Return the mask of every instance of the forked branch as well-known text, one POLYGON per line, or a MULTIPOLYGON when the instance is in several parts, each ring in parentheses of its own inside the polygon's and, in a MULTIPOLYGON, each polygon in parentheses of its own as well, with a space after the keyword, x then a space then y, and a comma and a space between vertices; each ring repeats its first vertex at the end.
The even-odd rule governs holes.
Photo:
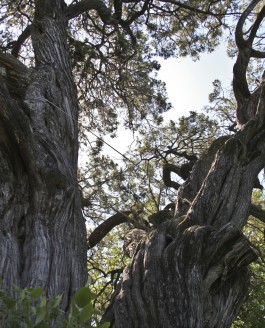
POLYGON ((248 38, 244 38, 244 28, 246 21, 249 17, 253 10, 260 1, 258 0, 253 0, 241 16, 236 27, 235 38, 239 53, 235 64, 233 70, 234 75, 233 80, 233 86, 235 97, 237 101, 237 117, 239 125, 243 125, 248 122, 251 117, 252 119, 254 113, 248 110, 246 105, 250 97, 251 93, 250 93, 246 75, 249 62, 251 58, 265 58, 265 53, 257 50, 253 49, 253 44, 254 40, 257 35, 258 30, 262 21, 265 16, 265 6, 261 9, 256 18, 250 29, 248 38))

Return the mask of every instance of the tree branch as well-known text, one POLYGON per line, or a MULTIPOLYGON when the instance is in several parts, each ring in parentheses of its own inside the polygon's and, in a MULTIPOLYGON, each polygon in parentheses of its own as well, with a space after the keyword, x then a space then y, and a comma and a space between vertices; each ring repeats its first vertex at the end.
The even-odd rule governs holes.
POLYGON ((180 152, 176 149, 178 148, 168 148, 170 149, 164 152, 167 154, 173 154, 180 157, 184 157, 186 159, 190 161, 194 161, 198 160, 197 156, 192 154, 191 155, 189 154, 185 151, 180 152))
POLYGON ((121 212, 118 212, 114 215, 108 218, 93 231, 88 238, 88 249, 89 249, 97 245, 112 229, 119 225, 123 223, 129 223, 133 224, 136 228, 141 228, 139 229, 145 230, 146 227, 142 225, 142 224, 135 220, 130 218, 129 215, 133 212, 131 211, 125 211, 121 212))
POLYGON ((31 33, 31 25, 28 25, 21 34, 16 41, 12 43, 12 49, 11 53, 14 57, 18 57, 19 52, 21 48, 21 47, 26 40, 30 37, 31 33))
POLYGON ((239 49, 244 49, 246 41, 244 40, 243 33, 243 27, 246 20, 249 15, 254 8, 259 2, 259 0, 253 0, 250 4, 242 14, 238 21, 236 28, 235 34, 235 38, 236 44, 239 49))
POLYGON ((264 16, 264 7, 258 15, 247 40, 244 39, 243 27, 247 18, 250 14, 254 8, 259 2, 259 0, 253 0, 241 16, 236 27, 235 36, 236 43, 238 47, 239 51, 236 63, 235 64, 233 70, 234 75, 233 80, 233 86, 235 97, 237 101, 237 117, 239 124, 244 125, 250 118, 250 114, 244 107, 250 97, 250 93, 246 76, 247 69, 251 56, 253 53, 252 45, 257 31, 260 24, 264 16))
POLYGON ((122 16, 122 0, 114 0, 114 4, 115 16, 118 20, 120 20, 122 16))
POLYGON ((107 24, 114 25, 118 23, 118 22, 112 15, 110 10, 105 4, 102 0, 83 0, 75 4, 73 4, 67 7, 66 12, 66 18, 69 20, 81 15, 81 14, 90 10, 96 10, 98 14, 104 23, 107 24))
POLYGON ((28 68, 22 63, 13 56, 7 53, 4 53, 0 51, 0 64, 1 64, 6 67, 7 70, 12 70, 18 72, 22 74, 27 74, 28 70, 28 68))
POLYGON ((10 54, 4 53, 0 51, 0 67, 2 66, 4 68, 5 72, 4 71, 0 74, 5 77, 7 84, 8 89, 10 93, 14 98, 18 99, 23 100, 26 89, 30 82, 30 72, 28 68, 22 63, 10 54))
POLYGON ((180 184, 172 180, 171 179, 171 172, 173 172, 179 175, 179 169, 177 166, 172 164, 166 163, 163 168, 163 181, 166 186, 167 187, 171 188, 171 187, 175 189, 176 190, 178 190, 180 186, 180 184))
POLYGON ((223 16, 227 13, 225 12, 217 14, 214 13, 209 10, 206 11, 189 5, 187 3, 183 3, 178 1, 173 0, 167 1, 168 0, 164 0, 160 2, 168 3, 172 3, 171 4, 179 6, 181 8, 183 8, 195 13, 206 15, 211 15, 209 16, 218 17, 223 16))
POLYGON ((254 58, 265 58, 265 52, 256 50, 254 49, 252 49, 251 52, 251 57, 254 58))
POLYGON ((137 12, 134 13, 131 18, 127 21, 126 22, 127 27, 129 25, 134 21, 141 16, 147 11, 149 3, 150 3, 150 0, 145 0, 145 1, 141 10, 137 12))
POLYGON ((198 159, 196 155, 191 154, 191 155, 186 152, 187 151, 180 152, 176 149, 178 148, 172 148, 174 149, 167 147, 170 149, 164 152, 167 154, 173 154, 177 156, 182 157, 189 161, 179 166, 172 164, 166 163, 163 168, 163 178, 164 184, 168 187, 173 188, 177 190, 180 186, 181 185, 171 179, 171 172, 174 172, 184 180, 186 180, 189 176, 193 166, 198 159))
POLYGON ((257 205, 251 204, 250 211, 250 215, 251 215, 256 218, 263 222, 264 224, 265 222, 265 212, 261 207, 257 205))
POLYGON ((257 16, 257 17, 251 29, 251 30, 250 34, 249 39, 248 39, 252 46, 255 37, 262 21, 265 15, 265 6, 263 6, 263 7, 257 16))
POLYGON ((88 247, 89 249, 93 247, 99 243, 113 228, 121 224, 129 221, 128 215, 130 215, 132 211, 123 211, 125 212, 118 213, 108 218, 93 231, 88 238, 88 247))

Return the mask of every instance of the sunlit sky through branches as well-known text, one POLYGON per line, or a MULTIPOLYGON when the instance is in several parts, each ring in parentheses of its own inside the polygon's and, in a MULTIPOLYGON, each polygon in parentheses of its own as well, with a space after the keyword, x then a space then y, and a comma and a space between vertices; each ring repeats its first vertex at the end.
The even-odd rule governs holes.
MULTIPOLYGON (((170 120, 177 121, 178 118, 189 113, 189 111, 199 111, 209 103, 208 96, 213 90, 213 86, 212 82, 216 79, 221 80, 223 88, 231 88, 231 85, 233 76, 232 72, 235 59, 229 58, 226 53, 226 45, 222 45, 217 48, 217 50, 210 54, 202 54, 199 60, 193 61, 189 58, 183 58, 163 60, 158 60, 161 64, 161 68, 158 74, 158 78, 167 83, 166 84, 169 100, 173 106, 171 110, 164 114, 165 121, 170 120)), ((120 128, 118 132, 119 137, 115 139, 110 138, 106 138, 106 141, 120 152, 125 153, 128 147, 133 140, 132 135, 126 130, 120 128)), ((121 159, 121 156, 106 145, 104 150, 114 159, 121 159)))
POLYGON ((169 99, 173 106, 172 110, 165 114, 165 119, 170 119, 174 120, 180 117, 180 116, 188 114, 189 111, 200 111, 204 106, 208 104, 208 96, 213 90, 212 82, 217 78, 221 81, 224 88, 230 88, 232 81, 232 72, 234 61, 227 56, 225 46, 221 47, 211 54, 202 54, 199 61, 193 61, 189 58, 182 58, 165 60, 161 61, 162 66, 158 75, 160 79, 166 82, 169 99))

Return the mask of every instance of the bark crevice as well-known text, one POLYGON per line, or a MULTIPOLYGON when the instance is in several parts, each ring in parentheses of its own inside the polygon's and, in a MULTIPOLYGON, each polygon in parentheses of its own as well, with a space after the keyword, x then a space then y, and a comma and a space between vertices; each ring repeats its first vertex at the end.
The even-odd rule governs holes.
MULTIPOLYGON (((112 322, 112 328, 124 327, 126 321, 126 327, 221 327, 229 327, 233 321, 234 316, 245 297, 242 291, 242 281, 246 281, 248 274, 247 265, 256 259, 257 255, 252 249, 241 232, 230 224, 216 230, 211 226, 192 226, 183 231, 175 226, 177 220, 172 220, 163 224, 149 234, 148 238, 139 244, 131 264, 124 270, 122 283, 120 287, 120 291, 105 314, 104 320, 112 322), (169 233, 173 239, 169 246, 166 241, 169 233), (234 293, 229 295, 231 288, 234 293), (174 224, 175 231, 171 231, 174 224)), ((248 287, 245 283, 244 290, 248 287)))
POLYGON ((31 34, 36 66, 30 70, 11 55, 0 54, 0 65, 6 69, 6 75, 1 75, 0 92, 1 107, 0 116, 0 133, 2 137, 0 143, 0 160, 4 165, 0 165, 1 187, 0 192, 7 196, 1 198, 2 203, 0 209, 1 229, 0 250, 1 256, 0 269, 4 283, 9 289, 13 284, 30 287, 43 286, 48 296, 63 295, 61 306, 66 309, 71 296, 77 289, 85 284, 87 278, 86 259, 86 233, 85 222, 81 212, 81 202, 77 179, 78 131, 77 122, 78 106, 76 88, 74 84, 67 45, 66 24, 63 8, 63 0, 47 1, 36 1, 36 13, 31 29, 31 34), (15 88, 24 77, 24 82, 16 92, 15 88))

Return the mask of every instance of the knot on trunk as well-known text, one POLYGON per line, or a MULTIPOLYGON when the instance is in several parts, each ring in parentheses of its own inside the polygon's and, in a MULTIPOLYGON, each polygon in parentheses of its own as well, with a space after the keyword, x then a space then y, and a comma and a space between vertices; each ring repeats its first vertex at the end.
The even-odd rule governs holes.
POLYGON ((152 225, 156 227, 157 226, 166 221, 172 218, 173 218, 173 210, 171 209, 163 209, 165 210, 158 211, 158 212, 153 214, 148 217, 148 222, 152 224, 152 225))
POLYGON ((147 235, 145 231, 141 229, 132 229, 130 232, 125 235, 123 248, 126 255, 127 255, 131 258, 132 258, 134 254, 139 243, 146 238, 147 235))

